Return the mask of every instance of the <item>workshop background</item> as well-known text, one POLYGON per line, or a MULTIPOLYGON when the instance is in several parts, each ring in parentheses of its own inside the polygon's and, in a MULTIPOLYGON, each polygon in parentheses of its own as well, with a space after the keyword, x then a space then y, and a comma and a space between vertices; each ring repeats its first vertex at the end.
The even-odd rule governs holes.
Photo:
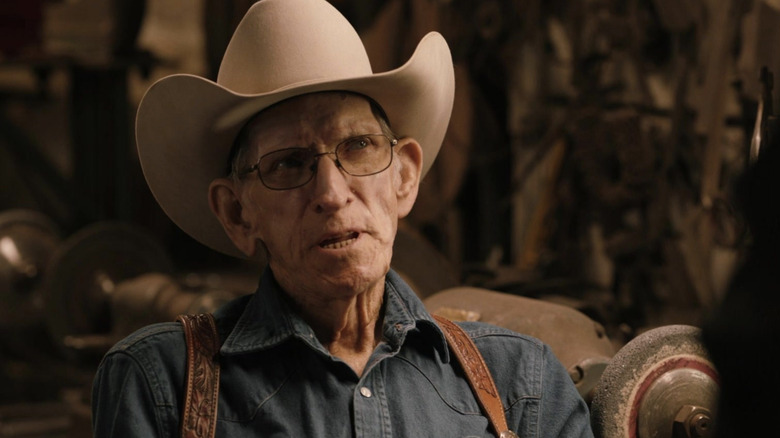
MULTIPOLYGON (((406 60, 424 33, 437 29, 450 42, 457 83, 454 114, 441 153, 423 184, 417 206, 401 226, 392 263, 425 298, 445 289, 465 286, 496 291, 573 308, 599 324, 615 352, 642 333, 677 323, 700 327, 715 315, 756 238, 742 209, 736 186, 766 144, 768 121, 773 120, 772 75, 780 70, 780 0, 332 0, 362 35, 375 71, 390 70, 406 60)), ((147 189, 137 160, 133 132, 135 110, 145 90, 156 80, 171 73, 193 73, 213 79, 232 31, 252 0, 3 0, 0 4, 0 437, 90 437, 89 390, 98 361, 111 345, 145 323, 173 320, 180 312, 210 310, 236 296, 253 291, 261 268, 215 253, 184 235, 162 212, 147 189)), ((724 326, 726 331, 754 323, 747 310, 724 326)), ((761 332, 751 331, 759 355, 775 347, 761 346, 761 332)), ((777 204, 776 188, 766 189, 765 205, 777 204)), ((775 291, 778 284, 756 282, 775 291)))

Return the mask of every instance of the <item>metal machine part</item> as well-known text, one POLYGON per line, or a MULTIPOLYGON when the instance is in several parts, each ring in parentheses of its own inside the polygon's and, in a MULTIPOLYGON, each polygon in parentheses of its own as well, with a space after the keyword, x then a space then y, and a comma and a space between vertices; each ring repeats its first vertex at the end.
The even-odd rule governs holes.
POLYGON ((635 338, 618 351, 605 370, 595 391, 591 406, 592 424, 596 438, 697 438, 711 436, 719 386, 719 377, 700 340, 701 329, 684 325, 669 325, 650 330, 635 338))
POLYGON ((158 242, 139 229, 128 224, 116 222, 103 222, 88 226, 69 237, 56 252, 45 275, 45 298, 46 320, 51 337, 59 345, 66 348, 65 339, 75 335, 105 334, 111 332, 111 301, 117 285, 123 281, 150 272, 168 273, 172 271, 172 263, 158 242))
POLYGON ((45 215, 34 211, 18 209, 0 212, 0 328, 12 328, 16 330, 43 323, 44 311, 42 292, 40 286, 41 280, 53 254, 61 241, 58 229, 45 215))
POLYGON ((535 337, 548 344, 556 356, 568 371, 580 394, 586 401, 590 399, 591 392, 596 385, 614 352, 614 348, 601 325, 577 310, 566 306, 549 302, 472 287, 459 287, 442 291, 425 299, 424 303, 429 311, 453 320, 485 322, 535 337))
POLYGON ((121 338, 146 325, 158 322, 174 321, 179 314, 192 314, 212 312, 224 304, 237 297, 239 293, 223 288, 188 288, 172 277, 161 273, 148 273, 120 283, 114 291, 111 302, 112 326, 112 334, 117 338, 121 338))

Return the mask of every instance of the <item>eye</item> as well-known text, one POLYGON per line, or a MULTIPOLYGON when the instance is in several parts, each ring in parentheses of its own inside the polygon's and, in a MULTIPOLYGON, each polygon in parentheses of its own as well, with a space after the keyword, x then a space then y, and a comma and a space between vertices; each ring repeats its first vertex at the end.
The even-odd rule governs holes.
POLYGON ((301 169, 306 166, 311 157, 311 153, 306 149, 288 149, 274 152, 265 156, 262 161, 261 171, 265 173, 282 172, 301 169))
POLYGON ((365 136, 361 137, 357 137, 351 138, 342 143, 342 148, 344 152, 358 151, 373 145, 374 143, 371 137, 365 136))

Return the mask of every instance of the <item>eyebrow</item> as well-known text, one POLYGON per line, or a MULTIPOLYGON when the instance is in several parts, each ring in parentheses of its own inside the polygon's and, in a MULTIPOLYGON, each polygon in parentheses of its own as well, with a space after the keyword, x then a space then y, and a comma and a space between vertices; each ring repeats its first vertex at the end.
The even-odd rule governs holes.
MULTIPOLYGON (((377 130, 364 132, 360 131, 352 132, 340 138, 336 141, 328 142, 327 145, 332 145, 334 150, 339 145, 348 140, 367 135, 386 135, 379 129, 377 130)), ((265 155, 281 150, 296 149, 304 149, 313 150, 317 152, 321 152, 316 147, 310 146, 291 145, 272 149, 265 151, 258 150, 258 160, 265 155)))
MULTIPOLYGON (((246 156, 249 150, 249 135, 251 130, 251 126, 258 116, 269 109, 270 107, 259 112, 248 119, 236 135, 233 141, 226 165, 225 175, 229 176, 240 171, 239 167, 246 166, 246 156)), ((353 127, 350 127, 351 134, 341 139, 337 144, 349 138, 365 133, 381 133, 393 137, 397 137, 383 108, 375 101, 369 97, 360 95, 367 100, 371 108, 372 118, 378 125, 378 131, 374 132, 365 132, 361 133, 355 132, 353 127)), ((265 152, 257 151, 258 157, 274 151, 272 150, 265 152)), ((285 149, 285 148, 274 149, 274 150, 285 149)))

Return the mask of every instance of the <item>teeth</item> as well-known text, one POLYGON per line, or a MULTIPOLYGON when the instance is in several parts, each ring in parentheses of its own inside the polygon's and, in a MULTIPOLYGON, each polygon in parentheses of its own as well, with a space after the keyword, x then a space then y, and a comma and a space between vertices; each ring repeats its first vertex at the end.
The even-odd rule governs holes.
POLYGON ((343 248, 349 245, 354 242, 357 238, 351 238, 349 239, 321 245, 322 248, 327 249, 338 249, 343 248))

